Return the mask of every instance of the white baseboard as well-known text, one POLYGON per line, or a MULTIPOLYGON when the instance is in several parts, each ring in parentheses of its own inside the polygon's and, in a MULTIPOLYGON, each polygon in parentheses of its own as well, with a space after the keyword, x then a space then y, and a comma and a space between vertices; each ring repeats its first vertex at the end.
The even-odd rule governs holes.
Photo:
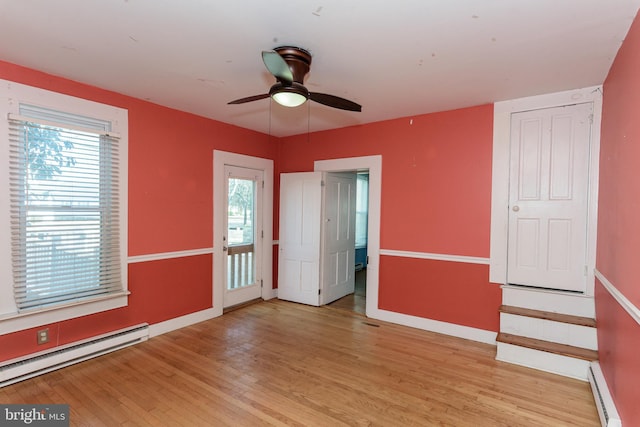
MULTIPOLYGON (((156 336, 198 323, 218 317, 222 315, 222 310, 218 308, 214 307, 179 317, 155 324, 149 325, 149 338, 156 336)), ((266 300, 272 299, 277 297, 277 289, 271 289, 273 290, 263 292, 263 299, 266 300)))
POLYGON ((263 293, 262 297, 265 301, 268 300, 275 298, 277 298, 277 289, 270 289, 272 290, 263 291, 263 293))
POLYGON ((149 336, 150 338, 204 321, 220 316, 219 310, 212 308, 208 309, 204 310, 168 320, 160 323, 153 324, 149 326, 149 336))
POLYGON ((458 325, 446 322, 383 310, 375 309, 367 313, 369 317, 375 319, 410 327, 443 334, 494 345, 496 344, 497 333, 494 332, 466 326, 458 325))

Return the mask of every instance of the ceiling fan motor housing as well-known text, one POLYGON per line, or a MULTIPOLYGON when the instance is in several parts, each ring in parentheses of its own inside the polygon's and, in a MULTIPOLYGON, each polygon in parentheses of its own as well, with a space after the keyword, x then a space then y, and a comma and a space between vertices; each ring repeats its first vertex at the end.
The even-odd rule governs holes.
POLYGON ((286 62, 293 75, 293 81, 302 84, 304 79, 310 68, 312 57, 310 53, 306 50, 298 47, 290 46, 282 46, 274 49, 286 62))
POLYGON ((242 98, 229 102, 229 104, 242 104, 271 97, 275 102, 286 107, 296 107, 310 100, 334 108, 359 112, 363 109, 359 104, 344 98, 324 93, 311 92, 304 86, 303 81, 310 68, 312 57, 307 50, 293 46, 281 46, 269 51, 262 51, 263 61, 267 69, 277 80, 275 84, 271 86, 269 93, 242 98))

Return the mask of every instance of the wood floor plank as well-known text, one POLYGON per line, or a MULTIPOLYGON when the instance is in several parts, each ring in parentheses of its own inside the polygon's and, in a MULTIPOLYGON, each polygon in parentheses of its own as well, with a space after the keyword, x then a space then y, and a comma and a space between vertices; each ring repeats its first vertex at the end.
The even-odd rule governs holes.
POLYGON ((368 319, 341 309, 319 308, 273 300, 244 307, 217 318, 153 338, 146 342, 29 380, 0 389, 0 400, 4 403, 70 403, 71 425, 172 426, 344 426, 348 425, 411 426, 598 426, 600 421, 587 383, 497 361, 493 346, 368 319))

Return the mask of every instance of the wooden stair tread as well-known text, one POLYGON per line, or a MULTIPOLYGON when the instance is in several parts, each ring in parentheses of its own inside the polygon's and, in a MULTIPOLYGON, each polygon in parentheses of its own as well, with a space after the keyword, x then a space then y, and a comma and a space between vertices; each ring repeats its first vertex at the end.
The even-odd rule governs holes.
POLYGON ((528 348, 580 359, 590 361, 594 361, 598 360, 598 352, 594 350, 536 339, 500 332, 497 337, 496 341, 528 348))
POLYGON ((592 327, 596 327, 596 323, 595 319, 580 316, 570 315, 539 310, 525 308, 506 305, 501 305, 499 309, 500 312, 510 314, 536 318, 581 326, 592 327))

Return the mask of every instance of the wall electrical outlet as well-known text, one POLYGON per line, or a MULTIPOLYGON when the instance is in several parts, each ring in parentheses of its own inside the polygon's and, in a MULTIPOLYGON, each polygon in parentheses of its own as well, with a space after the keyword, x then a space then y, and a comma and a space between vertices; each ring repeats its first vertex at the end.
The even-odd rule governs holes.
POLYGON ((49 342, 49 328, 37 331, 37 345, 44 344, 48 342, 49 342))

